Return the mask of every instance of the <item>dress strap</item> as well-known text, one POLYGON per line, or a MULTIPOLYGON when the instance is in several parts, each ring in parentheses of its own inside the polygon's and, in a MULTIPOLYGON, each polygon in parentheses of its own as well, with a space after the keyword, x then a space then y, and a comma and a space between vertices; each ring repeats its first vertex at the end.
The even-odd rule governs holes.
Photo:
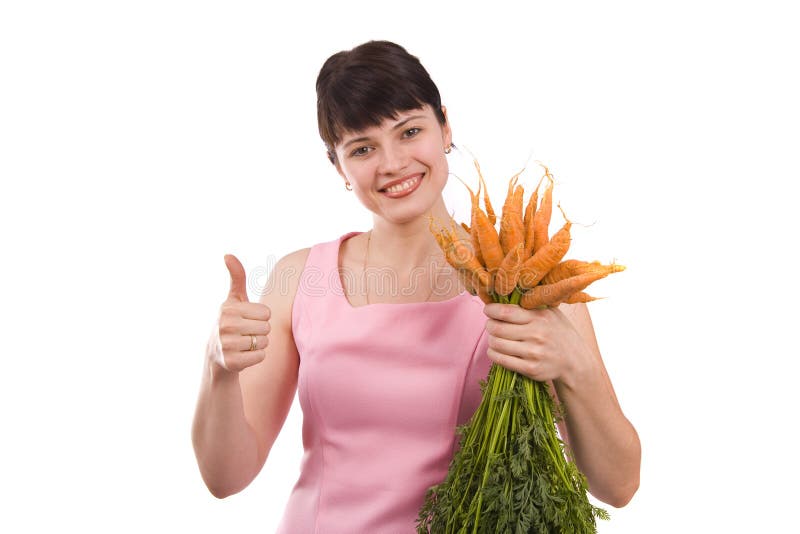
POLYGON ((299 349, 301 343, 312 338, 313 324, 324 324, 331 314, 336 313, 337 306, 344 297, 338 270, 338 260, 341 241, 362 232, 354 231, 345 234, 334 240, 316 244, 311 247, 301 274, 292 309, 292 326, 295 339, 299 349))

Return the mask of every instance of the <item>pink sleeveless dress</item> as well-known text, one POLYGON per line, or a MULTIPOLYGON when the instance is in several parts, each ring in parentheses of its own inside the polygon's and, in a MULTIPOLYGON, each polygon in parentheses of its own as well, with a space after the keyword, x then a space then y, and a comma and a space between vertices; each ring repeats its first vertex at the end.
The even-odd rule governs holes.
POLYGON ((298 397, 303 413, 303 456, 300 475, 290 495, 277 533, 282 534, 403 534, 416 532, 414 524, 428 488, 444 479, 457 443, 455 427, 467 422, 480 402, 480 379, 485 379, 490 368, 482 300, 465 292, 446 301, 395 304, 379 303, 354 308, 345 296, 338 268, 340 242, 362 232, 350 232, 335 240, 312 246, 293 305, 292 324, 294 339, 300 355, 298 397))

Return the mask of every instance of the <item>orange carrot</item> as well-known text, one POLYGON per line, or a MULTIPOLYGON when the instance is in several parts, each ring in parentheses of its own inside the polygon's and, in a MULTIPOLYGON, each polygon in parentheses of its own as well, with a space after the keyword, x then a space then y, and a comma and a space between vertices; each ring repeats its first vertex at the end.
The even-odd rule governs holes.
POLYGON ((524 242, 524 232, 522 208, 522 200, 524 193, 522 186, 517 184, 518 176, 525 170, 523 169, 511 178, 509 182, 507 196, 502 211, 499 238, 504 254, 507 254, 514 249, 519 242, 524 242))
POLYGON ((542 284, 554 283, 561 280, 581 273, 578 271, 588 265, 600 266, 600 262, 596 262, 590 263, 585 261, 574 259, 570 259, 562 261, 552 268, 541 281, 542 284))
POLYGON ((542 285, 537 286, 524 293, 520 300, 520 305, 527 309, 532 309, 544 307, 554 307, 570 298, 573 294, 581 291, 593 282, 606 276, 607 273, 597 272, 595 273, 588 273, 568 278, 552 284, 542 285))
POLYGON ((525 261, 520 270, 520 275, 518 283, 522 289, 527 289, 532 288, 547 275, 549 271, 555 268, 568 251, 571 240, 570 232, 571 222, 567 221, 563 227, 554 235, 552 239, 535 252, 533 256, 525 261))
POLYGON ((506 242, 508 237, 506 235, 510 229, 509 221, 509 217, 511 210, 510 206, 513 201, 513 196, 514 188, 516 184, 517 176, 513 176, 509 181, 506 199, 505 199, 501 215, 499 237, 502 248, 505 256, 509 250, 506 242))
POLYGON ((496 216, 491 204, 488 194, 488 188, 487 188, 482 174, 480 168, 480 166, 476 159, 474 159, 474 164, 478 173, 480 182, 483 186, 484 192, 484 202, 486 210, 486 214, 489 222, 493 227, 496 223, 496 216))
POLYGON ((543 245, 549 241, 549 230, 552 208, 552 195, 554 182, 552 176, 546 166, 542 165, 545 170, 545 175, 549 180, 544 192, 539 208, 535 211, 533 224, 534 230, 534 240, 532 252, 535 254, 543 245))
POLYGON ((484 260, 486 269, 493 275, 502 262, 504 255, 499 242, 499 237, 494 226, 490 222, 487 215, 480 210, 476 211, 476 220, 474 226, 477 232, 480 250, 484 260))
POLYGON ((524 243, 519 242, 505 257, 499 268, 495 277, 494 292, 500 295, 509 295, 516 287, 523 258, 522 254, 524 247, 524 243))
POLYGON ((525 241, 523 257, 528 258, 532 256, 534 243, 534 215, 537 209, 538 195, 538 186, 532 193, 525 210, 523 222, 525 241))
POLYGON ((608 271, 608 274, 624 271, 625 267, 618 264, 603 265, 599 261, 589 262, 572 259, 563 261, 550 270, 547 274, 541 281, 542 284, 549 284, 580 274, 597 271, 608 271))
POLYGON ((606 297, 594 297, 586 293, 581 291, 573 294, 563 303, 570 304, 585 303, 593 301, 598 300, 604 299, 606 297))
POLYGON ((441 250, 445 251, 447 247, 445 240, 446 239, 442 231, 438 231, 434 230, 434 217, 431 215, 429 215, 429 229, 434 236, 441 250))
POLYGON ((478 261, 469 245, 457 235, 455 223, 453 223, 452 230, 443 230, 445 249, 445 256, 449 264, 455 268, 460 270, 464 270, 475 276, 481 285, 488 286, 490 282, 490 275, 478 261))
POLYGON ((493 298, 489 293, 487 288, 483 285, 477 284, 475 287, 477 294, 481 299, 486 304, 494 302, 493 298))
MULTIPOLYGON (((517 235, 516 240, 517 243, 522 243, 524 248, 524 244, 525 228, 523 218, 523 205, 524 189, 522 185, 518 185, 515 189, 514 196, 514 201, 512 207, 512 213, 511 222, 517 235)), ((511 241, 512 249, 514 245, 514 238, 511 241)))
POLYGON ((456 175, 456 178, 466 187, 469 192, 471 200, 471 220, 469 232, 470 231, 472 248, 475 255, 480 264, 485 266, 479 243, 476 226, 477 212, 480 211, 479 203, 480 199, 481 183, 479 182, 477 193, 475 192, 462 180, 456 175))

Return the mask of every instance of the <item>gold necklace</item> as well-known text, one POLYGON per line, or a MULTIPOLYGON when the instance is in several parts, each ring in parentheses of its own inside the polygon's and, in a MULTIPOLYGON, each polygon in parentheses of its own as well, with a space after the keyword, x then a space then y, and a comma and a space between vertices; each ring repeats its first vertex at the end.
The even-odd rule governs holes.
MULTIPOLYGON (((368 240, 365 253, 363 266, 362 273, 362 282, 364 283, 367 305, 370 305, 369 298, 369 290, 368 286, 366 282, 366 273, 367 261, 369 250, 369 246, 371 241, 371 237, 372 229, 368 233, 368 240)), ((422 302, 428 302, 432 296, 433 290, 433 284, 431 284, 431 289, 429 293, 427 298, 422 302)))

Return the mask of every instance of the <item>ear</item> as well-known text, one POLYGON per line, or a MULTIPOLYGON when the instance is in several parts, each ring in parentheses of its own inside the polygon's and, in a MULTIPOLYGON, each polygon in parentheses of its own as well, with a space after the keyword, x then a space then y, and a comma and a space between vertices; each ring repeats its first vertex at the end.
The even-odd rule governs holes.
POLYGON ((446 107, 442 104, 441 109, 445 119, 445 123, 442 127, 444 145, 445 147, 449 146, 452 142, 452 132, 450 126, 449 120, 447 116, 447 111, 446 107))

